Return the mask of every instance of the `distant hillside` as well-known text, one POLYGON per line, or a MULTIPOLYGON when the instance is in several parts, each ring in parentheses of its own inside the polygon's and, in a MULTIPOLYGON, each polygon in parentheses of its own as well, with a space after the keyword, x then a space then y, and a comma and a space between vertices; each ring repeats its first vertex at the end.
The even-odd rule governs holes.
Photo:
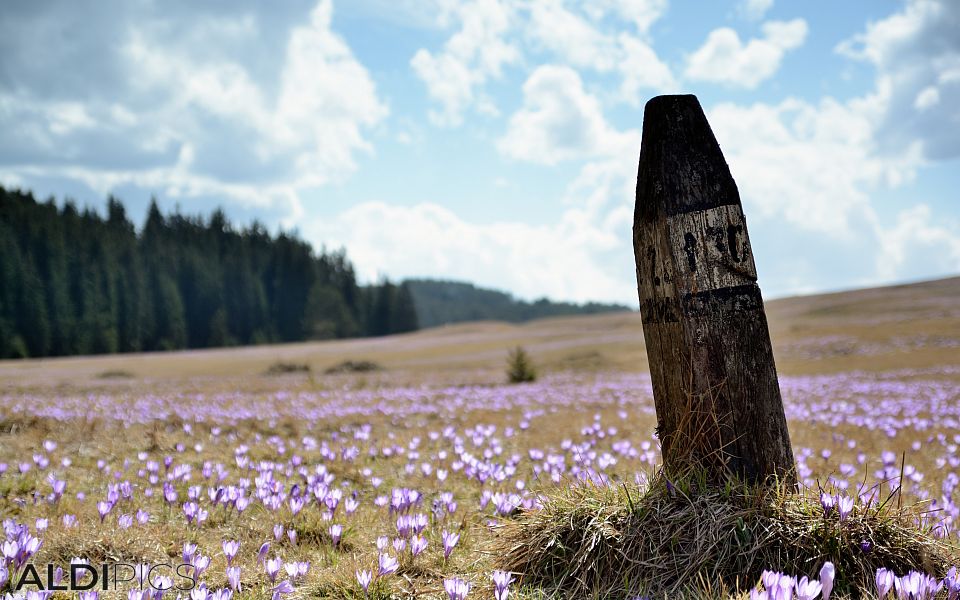
POLYGON ((512 322, 520 322, 546 317, 569 315, 580 315, 626 311, 631 310, 624 305, 594 303, 578 304, 550 301, 544 298, 533 302, 518 300, 508 293, 477 287, 469 283, 426 279, 411 279, 404 282, 411 292, 420 326, 427 327, 459 322, 483 320, 498 320, 512 322))

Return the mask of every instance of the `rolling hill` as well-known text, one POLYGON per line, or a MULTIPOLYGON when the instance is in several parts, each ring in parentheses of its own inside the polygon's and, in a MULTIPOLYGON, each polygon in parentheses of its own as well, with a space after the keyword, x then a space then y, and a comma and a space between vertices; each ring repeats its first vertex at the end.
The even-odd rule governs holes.
MULTIPOLYGON (((491 321, 462 323, 385 337, 156 353, 11 361, 0 361, 0 390, 60 387, 137 386, 149 381, 217 380, 228 386, 276 385, 261 374, 279 361, 309 366, 312 374, 291 374, 316 386, 343 385, 344 377, 371 383, 384 376, 394 381, 466 383, 502 381, 504 359, 509 349, 523 344, 544 372, 646 371, 647 367, 640 313, 615 312, 602 314, 546 318, 519 324, 491 321), (386 370, 374 374, 322 376, 323 370, 347 360, 368 360, 381 365, 386 370), (113 372, 125 375, 116 379, 105 377, 113 372)), ((935 370, 960 377, 960 277, 912 284, 775 300, 766 303, 778 369, 781 374, 823 374, 851 371, 935 370)))

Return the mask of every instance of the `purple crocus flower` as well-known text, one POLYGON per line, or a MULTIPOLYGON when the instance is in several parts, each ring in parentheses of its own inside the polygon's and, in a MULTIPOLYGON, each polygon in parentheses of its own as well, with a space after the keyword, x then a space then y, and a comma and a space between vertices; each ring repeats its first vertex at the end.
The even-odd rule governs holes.
POLYGON ((285 580, 273 588, 272 600, 278 600, 285 594, 289 594, 293 592, 294 588, 292 584, 287 580, 285 580))
POLYGON ((183 545, 182 557, 185 564, 193 564, 193 560, 196 554, 197 550, 197 544, 188 542, 183 545))
POLYGON ((274 582, 278 573, 283 566, 283 562, 279 556, 275 556, 274 558, 266 560, 265 565, 265 569, 268 576, 271 582, 274 582))
POLYGON ((921 591, 922 581, 921 574, 915 571, 911 571, 905 575, 894 579, 894 585, 898 598, 909 599, 919 599, 921 591))
POLYGON ((944 585, 943 581, 929 575, 922 575, 921 592, 921 597, 931 600, 935 598, 944 585))
POLYGON ((98 501, 96 505, 99 515, 102 524, 106 516, 112 509, 112 504, 106 501, 98 501))
POLYGON ((453 550, 456 546, 460 537, 460 533, 453 533, 443 530, 442 533, 442 539, 444 550, 444 560, 448 559, 453 550))
POLYGON ((368 570, 357 570, 355 573, 356 578, 358 583, 366 595, 369 587, 372 581, 372 572, 368 570))
POLYGON ((331 538, 332 542, 335 547, 339 545, 342 536, 343 530, 343 526, 340 524, 333 524, 328 528, 328 532, 331 538))
POLYGON ((821 592, 822 586, 821 582, 817 580, 810 580, 805 576, 803 576, 796 585, 796 595, 798 600, 812 600, 821 592))
POLYGON ((264 542, 261 546, 258 552, 257 559, 258 563, 262 562, 265 558, 269 550, 270 546, 270 542, 264 542))
POLYGON ((382 576, 394 573, 399 569, 399 563, 396 558, 388 554, 380 553, 378 561, 378 575, 382 576))
POLYGON ((470 583, 458 577, 447 579, 444 580, 444 588, 447 593, 450 600, 464 600, 467 596, 471 587, 470 583))
POLYGON ((239 592, 241 589, 241 567, 231 566, 226 569, 226 573, 228 581, 232 590, 239 592))
POLYGON ((411 538, 410 542, 411 552, 413 556, 417 556, 423 552, 427 547, 428 544, 426 539, 421 535, 416 535, 411 538))
POLYGON ((824 512, 824 516, 829 516, 835 507, 836 503, 835 497, 823 491, 820 496, 820 502, 824 512))
POLYGON ((42 541, 38 538, 25 533, 20 541, 21 551, 21 563, 24 563, 38 551, 42 543, 42 541))
POLYGON ((779 580, 783 575, 778 572, 768 570, 764 570, 761 575, 761 582, 766 590, 770 590, 777 587, 779 580))
POLYGON ((820 581, 822 589, 823 600, 829 600, 832 592, 835 576, 835 567, 833 563, 829 561, 826 561, 820 571, 820 581))
POLYGON ((8 540, 3 543, 2 548, 3 555, 5 562, 10 563, 19 555, 19 546, 16 540, 8 540))
POLYGON ((223 552, 227 560, 228 566, 232 565, 232 561, 238 553, 240 545, 240 542, 235 540, 224 540, 222 543, 223 552))
MULTIPOLYGON (((193 522, 194 518, 198 515, 199 507, 196 502, 192 501, 188 501, 183 504, 182 510, 187 520, 188 524, 193 522)), ((98 506, 99 509, 99 503, 98 506)))
POLYGON ((854 499, 848 496, 840 497, 837 503, 840 519, 842 521, 846 520, 852 511, 854 506, 854 499))
POLYGON ((344 500, 344 508, 347 515, 352 515, 356 511, 359 506, 359 501, 351 497, 349 497, 344 500))
POLYGON ((289 503, 292 515, 296 516, 302 509, 306 503, 302 497, 297 497, 295 498, 290 498, 289 503))
POLYGON ((200 577, 203 573, 209 566, 211 561, 210 557, 201 554, 197 554, 194 558, 193 563, 195 570, 196 576, 200 577))
POLYGON ((495 570, 492 573, 492 577, 495 588, 495 600, 507 600, 509 591, 509 586, 513 581, 513 577, 511 573, 505 571, 495 570))
POLYGON ((947 588, 947 596, 948 600, 956 600, 960 594, 960 580, 957 576, 957 568, 952 565, 943 581, 944 586, 947 588))

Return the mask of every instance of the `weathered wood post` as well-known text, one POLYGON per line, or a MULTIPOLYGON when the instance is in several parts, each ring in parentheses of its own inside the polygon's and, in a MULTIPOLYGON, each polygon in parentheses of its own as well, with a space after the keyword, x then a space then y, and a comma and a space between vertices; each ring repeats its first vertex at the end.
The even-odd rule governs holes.
POLYGON ((665 469, 670 473, 693 466, 704 468, 713 480, 720 480, 734 474, 752 482, 764 481, 772 474, 793 482, 794 462, 761 295, 738 190, 697 98, 692 95, 658 96, 646 103, 637 182, 634 228, 634 242, 639 297, 665 469))

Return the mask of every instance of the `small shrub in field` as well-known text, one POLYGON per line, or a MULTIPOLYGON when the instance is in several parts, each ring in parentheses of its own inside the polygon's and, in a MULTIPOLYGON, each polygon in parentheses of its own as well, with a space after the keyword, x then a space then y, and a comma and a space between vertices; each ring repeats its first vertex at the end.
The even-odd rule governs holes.
POLYGON ((120 369, 114 370, 109 370, 101 372, 96 376, 100 379, 130 379, 136 377, 133 373, 129 371, 120 369))
POLYGON ((326 374, 361 373, 381 371, 383 367, 375 362, 367 360, 346 360, 325 370, 326 374))
POLYGON ((523 348, 519 346, 509 353, 507 363, 507 374, 509 383, 522 383, 535 381, 537 376, 536 371, 528 354, 523 348))
POLYGON ((300 363, 276 362, 268 367, 264 374, 271 375, 279 375, 297 373, 308 373, 312 370, 309 365, 300 363))

